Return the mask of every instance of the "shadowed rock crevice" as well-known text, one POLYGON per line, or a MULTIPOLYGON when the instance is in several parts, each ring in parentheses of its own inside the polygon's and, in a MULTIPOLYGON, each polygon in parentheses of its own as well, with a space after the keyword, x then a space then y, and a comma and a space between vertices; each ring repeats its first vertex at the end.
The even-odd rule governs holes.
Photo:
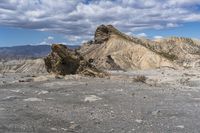
POLYGON ((111 55, 108 55, 107 57, 106 64, 107 62, 110 66, 110 69, 113 70, 123 70, 118 64, 117 65, 111 55))
POLYGON ((60 75, 76 74, 80 74, 85 76, 100 77, 104 77, 108 74, 98 69, 87 61, 75 50, 71 50, 64 45, 60 44, 53 44, 51 48, 52 48, 52 52, 45 58, 44 59, 46 68, 49 73, 54 73, 60 75))

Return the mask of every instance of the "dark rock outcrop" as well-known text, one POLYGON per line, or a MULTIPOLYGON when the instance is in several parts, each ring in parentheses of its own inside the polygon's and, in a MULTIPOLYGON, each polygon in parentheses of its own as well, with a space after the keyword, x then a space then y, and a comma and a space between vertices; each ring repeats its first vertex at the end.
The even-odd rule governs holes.
POLYGON ((52 52, 45 58, 44 59, 47 71, 50 73, 54 73, 60 75, 76 74, 80 74, 85 76, 100 77, 104 77, 108 75, 108 74, 98 69, 83 58, 76 50, 72 50, 68 49, 65 45, 59 44, 53 44, 51 48, 52 48, 52 52))
POLYGON ((128 40, 132 40, 137 38, 133 38, 125 34, 124 34, 114 27, 115 26, 109 25, 101 25, 99 26, 98 26, 95 32, 94 41, 95 44, 100 44, 105 42, 109 40, 112 34, 113 35, 118 35, 122 37, 123 38, 127 39, 128 40))
POLYGON ((116 28, 111 25, 101 25, 97 27, 95 34, 94 40, 95 44, 100 44, 106 41, 110 38, 110 35, 114 33, 115 34, 119 34, 120 33, 116 28))
POLYGON ((99 26, 96 30, 95 35, 94 41, 95 39, 95 43, 103 43, 103 42, 108 40, 109 39, 110 31, 107 26, 103 25, 99 26))

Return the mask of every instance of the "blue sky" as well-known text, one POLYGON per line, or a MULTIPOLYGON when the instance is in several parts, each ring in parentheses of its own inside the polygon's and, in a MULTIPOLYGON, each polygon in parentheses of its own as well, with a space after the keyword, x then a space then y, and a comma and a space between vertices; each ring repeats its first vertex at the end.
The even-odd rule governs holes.
POLYGON ((37 45, 42 44, 59 43, 66 43, 67 41, 63 34, 50 32, 46 32, 29 29, 25 29, 13 27, 1 26, 0 29, 0 46, 4 46, 2 47, 8 46, 25 45, 37 45))
POLYGON ((200 0, 127 0, 63 0, 1 0, 0 7, 0 47, 22 45, 33 45, 57 43, 63 43, 71 45, 76 45, 93 38, 94 31, 99 24, 112 24, 120 30, 130 35, 146 37, 152 39, 173 36, 182 36, 200 39, 199 29, 200 25, 200 0))
POLYGON ((165 37, 177 36, 178 37, 187 37, 196 39, 200 39, 200 33, 198 29, 199 27, 200 29, 200 22, 192 22, 188 23, 185 23, 177 27, 168 28, 160 29, 154 30, 156 29, 149 29, 138 32, 135 32, 136 36, 137 35, 141 34, 141 32, 146 34, 143 35, 147 37, 147 38, 151 38, 152 39, 157 37, 155 36, 159 37, 159 36, 164 38, 165 37))

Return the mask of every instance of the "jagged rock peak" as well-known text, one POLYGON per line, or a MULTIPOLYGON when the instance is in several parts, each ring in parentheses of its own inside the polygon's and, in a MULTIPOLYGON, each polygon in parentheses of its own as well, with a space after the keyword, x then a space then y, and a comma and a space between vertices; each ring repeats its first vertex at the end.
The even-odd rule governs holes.
POLYGON ((111 34, 121 34, 120 31, 117 30, 114 26, 110 25, 102 25, 98 26, 95 33, 95 37, 94 40, 96 44, 102 43, 108 40, 111 34))
POLYGON ((95 43, 102 43, 108 40, 110 35, 110 31, 108 27, 104 25, 99 25, 101 26, 97 27, 95 34, 95 39, 94 37, 95 43))
POLYGON ((141 41, 141 39, 131 36, 129 36, 123 33, 116 28, 112 25, 101 25, 97 27, 94 38, 94 43, 97 44, 101 44, 107 41, 108 41, 112 34, 113 35, 118 36, 125 39, 136 42, 141 41))

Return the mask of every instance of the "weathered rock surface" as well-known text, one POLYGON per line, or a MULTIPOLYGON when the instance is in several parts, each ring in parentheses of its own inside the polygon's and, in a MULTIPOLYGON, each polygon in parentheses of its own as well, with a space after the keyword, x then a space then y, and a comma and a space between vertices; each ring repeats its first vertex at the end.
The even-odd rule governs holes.
POLYGON ((108 74, 98 69, 90 63, 83 58, 76 50, 72 50, 68 49, 65 45, 59 44, 53 44, 52 47, 52 52, 45 58, 44 59, 47 71, 50 73, 54 73, 60 75, 76 74, 80 74, 86 76, 99 77, 103 77, 107 75, 108 74))
POLYGON ((4 61, 0 62, 0 73, 25 73, 32 74, 47 73, 43 59, 35 59, 33 60, 29 59, 27 60, 16 60, 4 61))
POLYGON ((175 37, 153 41, 144 38, 140 38, 129 36, 121 32, 111 25, 102 25, 97 28, 95 34, 93 43, 85 43, 80 50, 80 52, 86 60, 92 59, 98 68, 109 69, 135 70, 136 69, 151 69, 163 67, 177 68, 182 67, 200 67, 200 46, 198 42, 192 39, 187 38, 175 37))
POLYGON ((175 66, 172 61, 171 61, 164 57, 156 53, 144 46, 140 44, 140 40, 137 38, 132 38, 122 33, 110 25, 106 26, 102 25, 98 27, 96 31, 94 40, 94 44, 84 44, 80 50, 83 56, 87 59, 94 59, 94 62, 98 68, 109 69, 115 70, 118 69, 127 70, 144 69, 148 69, 162 67, 175 67, 175 66))
POLYGON ((102 43, 108 40, 113 31, 115 30, 113 26, 111 25, 106 26, 104 25, 99 25, 101 26, 97 27, 95 34, 94 42, 97 43, 102 43))
POLYGON ((167 56, 168 54, 168 58, 173 60, 174 62, 175 63, 181 66, 190 67, 199 67, 200 59, 200 46, 197 41, 194 40, 190 38, 178 37, 172 37, 168 38, 165 38, 160 40, 156 42, 150 43, 149 46, 154 51, 158 53, 159 53, 164 56, 165 55, 167 56))

